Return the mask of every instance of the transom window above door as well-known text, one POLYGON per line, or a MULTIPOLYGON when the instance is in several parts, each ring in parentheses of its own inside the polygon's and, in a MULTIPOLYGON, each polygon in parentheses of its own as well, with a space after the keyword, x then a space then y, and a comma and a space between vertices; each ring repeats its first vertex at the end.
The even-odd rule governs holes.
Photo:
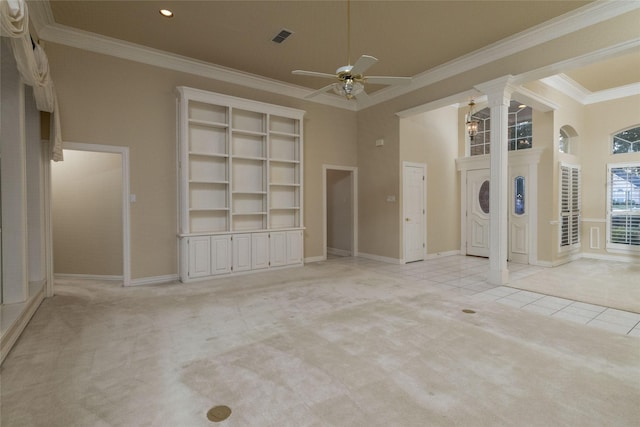
MULTIPOLYGON (((533 144, 532 131, 532 108, 523 104, 516 100, 511 100, 508 112, 508 150, 512 151, 532 148, 533 144)), ((473 140, 469 140, 470 148, 469 152, 471 156, 490 154, 490 144, 491 130, 490 109, 487 107, 472 114, 472 119, 478 121, 478 131, 473 140)))

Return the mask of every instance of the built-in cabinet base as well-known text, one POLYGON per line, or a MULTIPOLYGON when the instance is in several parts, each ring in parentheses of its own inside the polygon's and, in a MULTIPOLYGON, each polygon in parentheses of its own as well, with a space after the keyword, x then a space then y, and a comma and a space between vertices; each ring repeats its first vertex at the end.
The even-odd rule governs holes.
POLYGON ((264 231, 244 233, 186 236, 181 237, 181 252, 188 255, 182 258, 180 280, 184 282, 240 273, 263 271, 273 268, 303 264, 303 232, 300 228, 280 231, 264 231))

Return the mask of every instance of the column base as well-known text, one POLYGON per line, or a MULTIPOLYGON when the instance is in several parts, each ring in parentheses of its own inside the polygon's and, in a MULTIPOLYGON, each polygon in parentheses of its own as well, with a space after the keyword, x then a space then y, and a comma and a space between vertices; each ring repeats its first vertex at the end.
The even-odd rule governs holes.
POLYGON ((503 269, 489 269, 488 280, 489 283, 497 286, 504 285, 509 283, 509 272, 507 268, 503 269))

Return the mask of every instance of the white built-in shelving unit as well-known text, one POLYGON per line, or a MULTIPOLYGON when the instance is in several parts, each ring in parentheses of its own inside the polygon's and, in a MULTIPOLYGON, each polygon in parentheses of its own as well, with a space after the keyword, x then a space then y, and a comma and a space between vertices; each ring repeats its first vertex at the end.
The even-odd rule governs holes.
POLYGON ((302 119, 305 111, 184 87, 178 87, 178 157, 180 205, 179 211, 180 275, 182 281, 243 271, 302 264, 303 208, 302 162, 303 146, 302 119))

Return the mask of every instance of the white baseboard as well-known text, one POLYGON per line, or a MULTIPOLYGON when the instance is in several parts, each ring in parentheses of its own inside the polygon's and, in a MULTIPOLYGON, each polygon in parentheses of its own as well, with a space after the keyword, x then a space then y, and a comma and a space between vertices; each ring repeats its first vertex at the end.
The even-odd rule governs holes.
POLYGON ((400 264, 402 263, 400 259, 393 258, 387 257, 371 254, 360 252, 359 251, 358 256, 364 258, 392 264, 400 264))
POLYGON ((179 276, 176 274, 172 274, 170 275, 157 276, 149 277, 145 277, 136 279, 132 279, 127 287, 147 285, 160 284, 175 282, 179 281, 179 276))
POLYGON ((438 258, 451 256, 456 255, 460 255, 460 250, 451 250, 451 251, 432 253, 434 254, 428 254, 425 256, 425 260, 435 259, 438 258))
POLYGON ((326 257, 322 256, 313 256, 315 257, 310 257, 304 258, 304 263, 311 263, 325 261, 326 259, 326 257))
POLYGON ((92 280, 111 281, 123 281, 123 276, 107 275, 99 275, 77 274, 72 274, 56 273, 54 275, 54 279, 59 279, 63 280, 68 279, 92 280))
POLYGON ((551 262, 538 260, 537 262, 529 264, 531 265, 535 265, 536 266, 550 268, 554 266, 551 262))
POLYGON ((612 254, 584 253, 581 253, 583 259, 584 258, 602 260, 610 261, 627 262, 640 262, 640 257, 627 254, 614 255, 612 254))
POLYGON ((538 260, 534 265, 544 267, 556 267, 581 259, 592 259, 616 262, 638 262, 639 258, 636 256, 624 254, 618 255, 583 252, 581 253, 575 253, 570 255, 570 256, 555 260, 553 262, 547 261, 542 261, 538 260))
POLYGON ((41 286, 39 290, 35 294, 31 295, 27 301, 23 303, 8 304, 2 309, 16 309, 16 315, 12 322, 11 318, 8 321, 9 325, 2 325, 7 328, 0 335, 0 365, 2 363, 29 322, 44 299, 44 290, 45 286, 41 286), (7 307, 14 305, 16 307, 7 307))
POLYGON ((352 252, 349 250, 340 249, 336 248, 331 248, 327 247, 327 254, 330 254, 340 256, 352 256, 352 252))

